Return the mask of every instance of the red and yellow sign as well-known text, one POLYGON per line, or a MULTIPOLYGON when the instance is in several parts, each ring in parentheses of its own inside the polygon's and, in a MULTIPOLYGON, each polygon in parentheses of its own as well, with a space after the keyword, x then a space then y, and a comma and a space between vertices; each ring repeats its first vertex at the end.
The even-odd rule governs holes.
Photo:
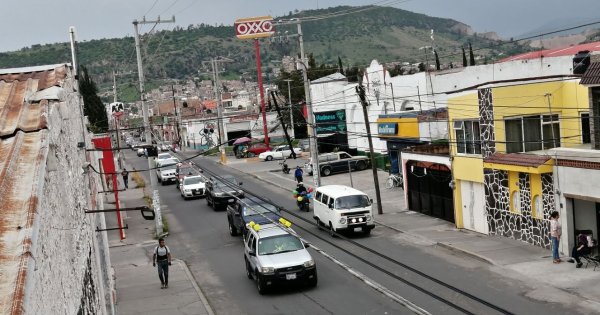
POLYGON ((262 16, 260 17, 256 17, 239 19, 235 21, 234 25, 236 32, 237 38, 242 39, 253 39, 258 38, 269 37, 273 35, 275 31, 275 28, 273 24, 273 20, 271 16, 262 16))

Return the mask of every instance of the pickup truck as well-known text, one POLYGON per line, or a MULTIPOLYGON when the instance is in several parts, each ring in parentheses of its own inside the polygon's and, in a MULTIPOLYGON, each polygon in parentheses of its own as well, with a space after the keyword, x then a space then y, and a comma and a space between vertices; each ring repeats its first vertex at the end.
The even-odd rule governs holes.
MULTIPOLYGON (((319 162, 320 174, 327 177, 333 173, 348 172, 350 167, 352 171, 360 171, 370 167, 370 159, 365 156, 354 156, 342 151, 338 152, 319 154, 319 162)), ((306 164, 306 171, 309 175, 313 176, 313 167, 311 163, 306 164)))
POLYGON ((252 222, 259 224, 267 224, 277 222, 281 216, 280 215, 280 209, 269 203, 256 198, 243 198, 245 199, 240 199, 227 207, 227 217, 230 236, 236 236, 239 234, 246 235, 246 225, 252 222))

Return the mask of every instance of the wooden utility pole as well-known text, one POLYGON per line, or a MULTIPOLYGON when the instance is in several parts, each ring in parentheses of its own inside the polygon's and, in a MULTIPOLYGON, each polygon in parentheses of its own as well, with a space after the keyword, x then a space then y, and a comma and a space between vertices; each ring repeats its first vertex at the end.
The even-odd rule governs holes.
POLYGON ((360 81, 359 84, 356 88, 356 91, 359 97, 362 106, 366 129, 369 147, 371 164, 373 175, 375 189, 378 214, 383 214, 380 190, 377 169, 375 162, 373 146, 369 120, 367 106, 368 108, 368 103, 366 99, 365 91, 364 87, 360 81))
MULTIPOLYGON (((278 114, 278 117, 282 126, 287 142, 291 151, 291 155, 290 155, 293 159, 297 158, 296 154, 292 145, 292 142, 286 128, 286 126, 284 122, 282 114, 276 99, 276 93, 275 91, 271 91, 271 96, 275 105, 276 110, 278 114)), ((286 158, 285 155, 284 158, 286 158)))

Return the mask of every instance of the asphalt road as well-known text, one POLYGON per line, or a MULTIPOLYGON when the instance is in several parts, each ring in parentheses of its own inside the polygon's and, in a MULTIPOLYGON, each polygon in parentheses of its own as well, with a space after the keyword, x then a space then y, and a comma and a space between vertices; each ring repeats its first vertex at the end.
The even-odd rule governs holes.
MULTIPOLYGON (((234 175, 243 182, 244 189, 269 199, 276 204, 292 210, 285 217, 294 223, 294 228, 302 237, 377 284, 433 314, 499 314, 503 311, 516 314, 562 314, 573 311, 559 304, 542 302, 526 298, 523 293, 532 290, 518 280, 502 277, 491 271, 489 266, 479 262, 454 256, 449 252, 410 240, 401 233, 379 226, 367 237, 347 235, 349 239, 366 247, 360 248, 341 238, 332 238, 324 231, 320 231, 314 226, 311 214, 297 212, 292 196, 278 188, 204 158, 195 158, 195 163, 209 172, 234 175), (402 263, 499 307, 500 312, 403 268, 402 263), (364 248, 385 254, 389 259, 382 258, 364 248), (362 261, 354 255, 367 261, 362 261)), ((184 201, 174 185, 159 186, 163 212, 169 223, 170 234, 168 242, 174 256, 185 261, 217 314, 412 314, 413 312, 393 299, 377 291, 328 258, 310 249, 311 254, 316 262, 319 275, 319 285, 313 289, 296 286, 290 288, 279 287, 264 296, 259 295, 253 281, 248 280, 245 273, 241 238, 229 236, 225 211, 213 211, 203 199, 184 201)), ((128 163, 137 169, 148 168, 145 158, 138 158, 131 152, 127 152, 128 163)))

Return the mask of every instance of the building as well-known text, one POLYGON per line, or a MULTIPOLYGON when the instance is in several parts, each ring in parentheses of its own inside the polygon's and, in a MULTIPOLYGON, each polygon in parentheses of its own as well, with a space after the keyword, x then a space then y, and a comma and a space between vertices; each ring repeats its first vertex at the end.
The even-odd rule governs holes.
POLYGON ((114 314, 113 283, 106 233, 96 233, 96 227, 105 228, 104 213, 86 214, 85 209, 103 209, 102 189, 95 175, 91 177, 86 162, 98 171, 98 160, 85 148, 91 148, 90 140, 85 129, 77 83, 69 65, 60 64, 25 68, 0 70, 0 188, 0 214, 0 237, 2 241, 2 254, 0 260, 0 314, 114 314))
POLYGON ((486 234, 499 235, 516 239, 538 246, 549 248, 550 244, 548 229, 550 212, 559 209, 556 205, 556 186, 553 174, 554 161, 550 149, 561 147, 572 148, 582 144, 582 134, 587 132, 580 113, 588 111, 588 90, 579 84, 579 77, 571 74, 546 77, 488 82, 449 94, 448 109, 451 130, 450 139, 456 223, 457 227, 471 230, 486 234))

